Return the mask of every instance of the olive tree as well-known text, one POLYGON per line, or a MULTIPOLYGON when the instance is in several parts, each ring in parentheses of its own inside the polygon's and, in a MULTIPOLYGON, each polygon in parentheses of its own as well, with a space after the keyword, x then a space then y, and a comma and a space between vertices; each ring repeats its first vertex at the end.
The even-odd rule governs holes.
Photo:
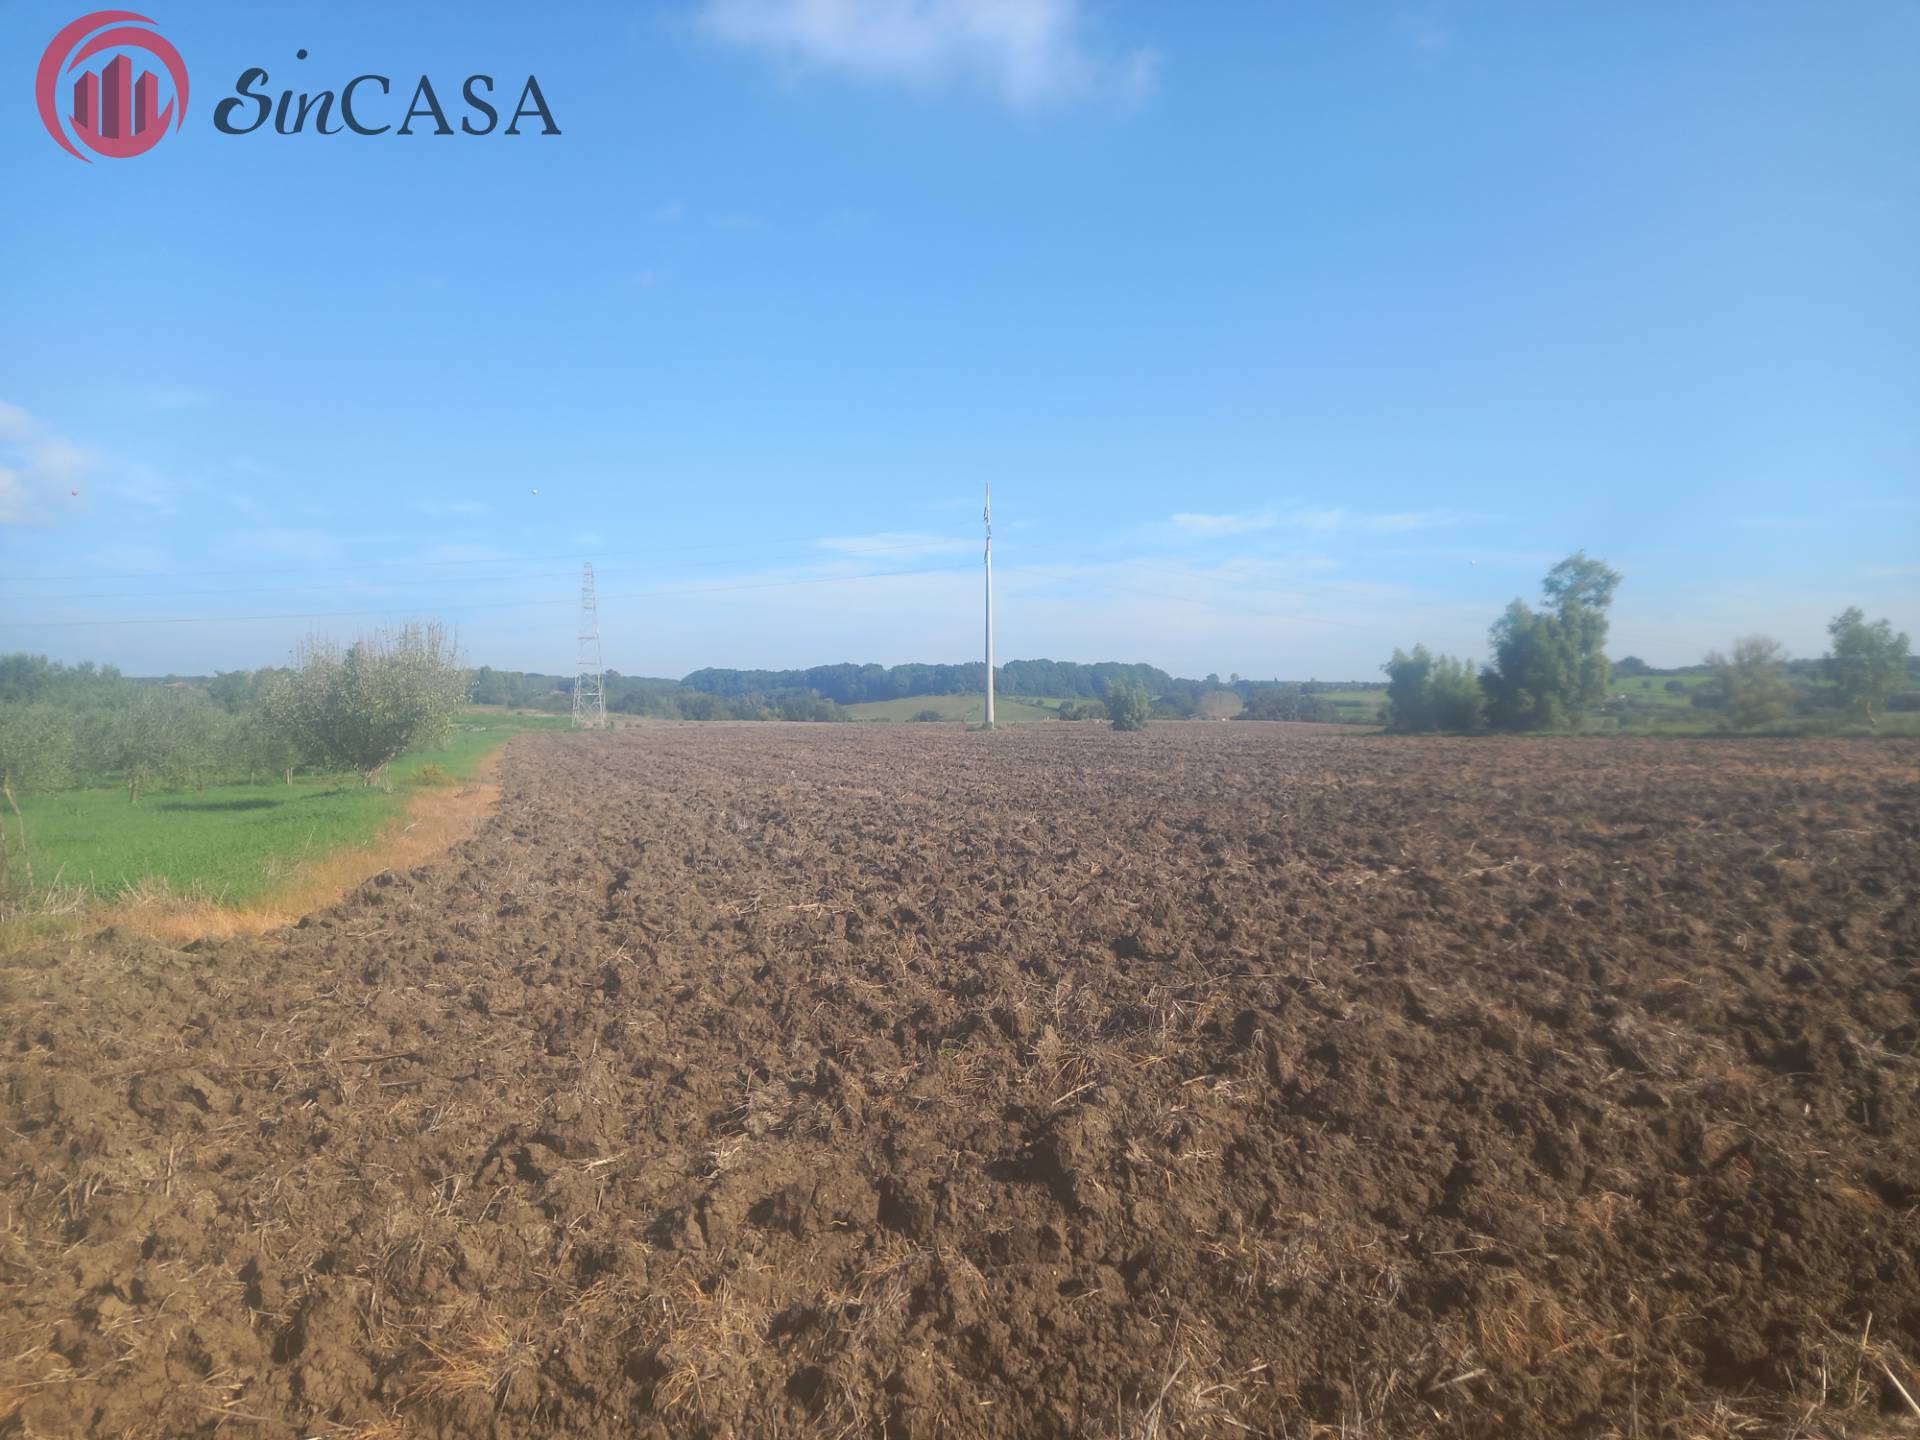
POLYGON ((1849 607, 1830 622, 1831 649, 1825 659, 1825 668, 1847 706, 1858 709, 1871 727, 1876 724, 1875 709, 1882 707, 1902 673, 1909 648, 1909 636, 1895 632, 1886 617, 1868 624, 1860 607, 1849 607))
POLYGON ((95 759, 109 769, 119 771, 128 790, 130 804, 138 804, 142 795, 157 785, 202 777, 207 764, 209 720, 218 712, 203 699, 182 690, 143 685, 123 707, 100 719, 91 742, 97 747, 95 759))
POLYGON ((456 645, 445 626, 427 623, 376 633, 347 646, 315 637, 297 649, 293 671, 275 683, 264 700, 273 722, 303 754, 330 768, 355 770, 364 785, 374 785, 389 764, 412 745, 429 746, 445 741, 454 712, 467 698, 469 679, 456 645))
POLYGON ((250 784, 262 773, 280 778, 291 786, 294 769, 305 759, 295 734, 277 719, 263 698, 236 716, 236 747, 247 768, 250 784))
MULTIPOLYGON (((71 730, 65 714, 51 704, 0 702, 0 794, 4 794, 19 831, 19 846, 29 886, 32 882, 32 867, 27 851, 25 823, 16 798, 18 789, 47 789, 63 784, 69 777, 73 748, 71 730)), ((0 832, 0 863, 5 857, 4 832, 0 832)))

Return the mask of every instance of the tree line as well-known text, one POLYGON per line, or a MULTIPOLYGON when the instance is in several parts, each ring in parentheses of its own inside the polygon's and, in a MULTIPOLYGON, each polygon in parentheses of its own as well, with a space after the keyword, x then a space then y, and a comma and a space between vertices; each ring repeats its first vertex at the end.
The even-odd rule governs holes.
MULTIPOLYGON (((1490 628, 1490 660, 1477 671, 1467 660, 1430 653, 1424 645, 1396 651, 1382 667, 1388 678, 1388 728, 1405 733, 1565 730, 1607 704, 1625 702, 1613 693, 1617 675, 1649 677, 1653 668, 1631 656, 1616 667, 1607 657, 1608 611, 1623 577, 1604 563, 1577 551, 1548 571, 1538 608, 1516 598, 1490 628)), ((1801 666, 1797 677, 1781 642, 1759 634, 1739 638, 1727 652, 1713 651, 1706 657, 1707 683, 1696 688, 1667 682, 1689 692, 1692 705, 1714 712, 1722 729, 1751 729, 1778 722, 1795 713, 1838 710, 1875 726, 1909 672, 1909 638, 1884 618, 1869 622, 1860 607, 1849 607, 1829 623, 1830 648, 1817 666, 1801 666), (1806 683, 1816 675, 1828 683, 1824 688, 1806 683)))
MULTIPOLYGON (((704 668, 677 680, 606 672, 602 683, 610 712, 666 719, 844 719, 844 707, 872 701, 979 692, 985 686, 983 661, 954 664, 909 663, 892 666, 847 663, 787 670, 704 668)), ((1343 716, 1323 695, 1331 690, 1372 688, 1368 682, 1257 682, 1234 675, 1224 681, 1215 673, 1199 679, 1178 677, 1150 664, 1118 662, 1086 663, 1039 659, 1010 661, 995 667, 996 690, 1003 695, 1063 701, 1061 718, 1108 718, 1108 701, 1117 686, 1131 686, 1146 692, 1159 719, 1204 716, 1225 697, 1239 697, 1229 710, 1245 707, 1241 718, 1334 721, 1343 716)), ((480 667, 473 675, 473 703, 562 713, 571 707, 572 677, 480 667)))

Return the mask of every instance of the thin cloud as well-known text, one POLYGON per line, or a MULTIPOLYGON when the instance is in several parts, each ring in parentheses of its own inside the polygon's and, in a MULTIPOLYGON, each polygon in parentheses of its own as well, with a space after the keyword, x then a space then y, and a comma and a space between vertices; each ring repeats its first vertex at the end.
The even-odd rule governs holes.
POLYGON ((281 528, 248 532, 238 537, 244 547, 278 555, 318 562, 337 560, 345 553, 345 546, 341 538, 319 530, 281 528))
POLYGON ((707 32, 724 41, 768 53, 788 63, 850 74, 860 78, 926 88, 969 82, 986 85, 1009 104, 1020 108, 1108 95, 1129 101, 1143 97, 1153 86, 1158 59, 1149 49, 1110 55, 1098 53, 1088 41, 1079 0, 705 0, 698 17, 707 32))
POLYGON ((422 513, 435 518, 476 517, 489 514, 493 508, 488 501, 471 499, 459 500, 418 499, 413 502, 413 508, 422 513))
POLYGON ((1171 523, 1183 532, 1205 537, 1234 535, 1274 528, 1278 523, 1277 517, 1270 514, 1255 514, 1247 515, 1182 512, 1171 516, 1171 523))
POLYGON ((1452 48, 1453 40, 1450 30, 1431 14, 1410 10, 1401 10, 1393 19, 1393 33, 1399 42, 1423 53, 1436 54, 1452 48))
POLYGON ((98 459, 89 451, 70 442, 22 408, 0 400, 0 525, 24 525, 44 523, 53 517, 60 502, 75 498, 72 493, 94 472, 98 459))
POLYGON ((922 532, 900 531, 818 539, 815 543, 819 548, 847 558, 883 558, 899 561, 921 558, 965 555, 979 549, 982 542, 922 532))
POLYGON ((1459 523, 1459 517, 1448 511, 1355 512, 1344 508, 1297 506, 1256 512, 1228 513, 1181 512, 1170 517, 1170 522, 1179 533, 1198 538, 1224 537, 1274 529, 1302 530, 1313 533, 1352 532, 1384 534, 1400 534, 1459 523))
POLYGON ((138 392, 138 402, 151 413, 162 414, 202 408, 213 403, 214 395, 209 391, 193 385, 154 385, 138 392))
POLYGON ((126 466, 110 489, 117 498, 169 515, 176 513, 179 507, 182 487, 171 479, 143 465, 126 466))

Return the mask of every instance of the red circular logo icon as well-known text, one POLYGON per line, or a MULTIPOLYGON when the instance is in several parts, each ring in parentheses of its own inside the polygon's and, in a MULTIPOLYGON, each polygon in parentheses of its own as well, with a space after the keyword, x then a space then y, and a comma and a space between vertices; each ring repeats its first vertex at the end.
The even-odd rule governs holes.
POLYGON ((76 157, 91 161, 75 143, 98 155, 121 159, 142 154, 183 124, 188 98, 188 77, 183 60, 171 43, 150 27, 154 22, 134 12, 111 10, 88 14, 63 28, 44 52, 37 71, 36 96, 43 124, 57 143, 76 157), (96 68, 86 66, 93 57, 110 50, 119 52, 96 68), (163 72, 172 93, 162 108, 162 78, 155 70, 163 72))

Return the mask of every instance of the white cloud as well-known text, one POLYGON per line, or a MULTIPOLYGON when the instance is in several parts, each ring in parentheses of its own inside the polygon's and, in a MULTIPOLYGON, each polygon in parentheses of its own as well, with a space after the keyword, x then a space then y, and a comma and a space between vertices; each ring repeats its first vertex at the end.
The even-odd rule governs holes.
POLYGON ((705 0, 699 18, 708 32, 726 41, 769 52, 784 60, 872 79, 929 87, 964 81, 987 84, 1011 105, 1025 106, 1107 95, 1136 100, 1152 88, 1157 59, 1150 50, 1108 56, 1097 53, 1088 45, 1079 0, 705 0))
POLYGON ((0 525, 26 525, 50 520, 59 504, 78 498, 74 493, 97 466, 93 454, 63 438, 22 408, 0 400, 0 525))

